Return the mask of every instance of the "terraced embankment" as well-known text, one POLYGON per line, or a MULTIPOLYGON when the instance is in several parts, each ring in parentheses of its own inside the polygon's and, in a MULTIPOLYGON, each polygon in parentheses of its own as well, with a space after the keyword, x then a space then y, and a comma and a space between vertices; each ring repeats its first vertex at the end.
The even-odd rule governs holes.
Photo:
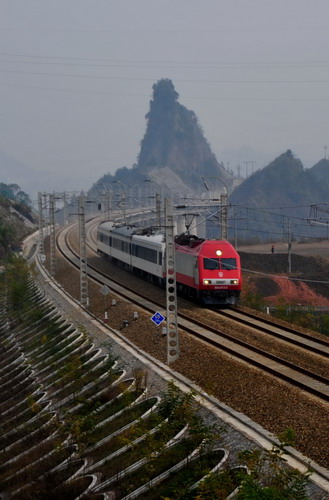
MULTIPOLYGON (((196 406, 192 394, 182 394, 172 385, 168 393, 162 395, 158 389, 151 394, 146 381, 146 371, 134 368, 130 376, 109 351, 96 346, 83 326, 75 327, 64 318, 25 272, 22 266, 12 288, 7 286, 1 297, 0 330, 0 422, 2 433, 0 440, 0 493, 3 498, 20 499, 44 499, 107 498, 109 494, 118 498, 148 498, 151 486, 161 488, 163 493, 174 484, 167 479, 174 471, 178 487, 182 489, 182 477, 186 477, 187 465, 193 460, 193 468, 188 469, 187 489, 201 479, 206 471, 226 462, 230 454, 223 446, 209 452, 209 430, 200 417, 196 417, 196 406)), ((233 473, 227 494, 237 486, 239 479, 233 473)), ((212 435, 212 449, 218 439, 217 432, 212 435)), ((231 460, 229 470, 235 467, 231 460)))

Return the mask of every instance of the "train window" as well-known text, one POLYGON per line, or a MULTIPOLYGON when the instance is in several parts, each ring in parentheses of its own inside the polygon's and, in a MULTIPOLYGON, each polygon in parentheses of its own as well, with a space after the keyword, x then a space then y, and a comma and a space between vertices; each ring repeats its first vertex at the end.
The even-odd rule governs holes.
POLYGON ((204 265, 204 269, 211 270, 221 269, 224 270, 229 270, 236 269, 236 259, 234 258, 223 258, 220 260, 217 258, 205 258, 203 259, 204 265))
POLYGON ((121 241, 116 238, 113 237, 112 240, 112 244, 113 248, 117 249, 121 249, 121 241))
POLYGON ((204 265, 204 269, 212 270, 217 269, 221 268, 220 267, 218 258, 205 258, 203 259, 204 265))
POLYGON ((122 241, 122 248, 121 248, 123 252, 128 253, 129 253, 129 243, 125 241, 122 241))
POLYGON ((133 245, 133 255, 144 260, 146 260, 156 264, 157 262, 157 251, 149 248, 146 248, 140 245, 133 245))
POLYGON ((236 259, 234 258, 222 258, 221 261, 221 268, 225 270, 231 270, 236 269, 236 259))
POLYGON ((162 263, 162 252, 159 252, 158 255, 158 263, 161 267, 162 263))
POLYGON ((101 242, 106 243, 104 244, 108 244, 109 237, 108 236, 104 234, 99 232, 97 235, 97 239, 101 242))

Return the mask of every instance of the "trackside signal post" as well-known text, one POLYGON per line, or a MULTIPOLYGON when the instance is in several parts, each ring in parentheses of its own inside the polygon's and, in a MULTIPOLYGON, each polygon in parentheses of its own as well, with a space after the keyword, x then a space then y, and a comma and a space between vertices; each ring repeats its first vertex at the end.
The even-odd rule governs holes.
POLYGON ((165 229, 166 251, 166 318, 167 340, 167 363, 169 364, 179 358, 179 347, 177 313, 177 298, 176 281, 175 258, 174 226, 173 207, 172 200, 168 199, 165 199, 165 229))

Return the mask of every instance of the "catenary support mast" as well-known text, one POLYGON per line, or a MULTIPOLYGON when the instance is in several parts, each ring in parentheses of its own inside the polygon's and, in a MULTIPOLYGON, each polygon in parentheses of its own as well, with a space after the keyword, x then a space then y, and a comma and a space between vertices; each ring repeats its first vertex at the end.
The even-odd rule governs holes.
POLYGON ((177 310, 177 298, 176 281, 175 258, 174 227, 173 207, 172 200, 168 199, 165 199, 165 228, 166 250, 166 313, 167 335, 167 363, 169 364, 179 358, 179 342, 178 333, 177 310))

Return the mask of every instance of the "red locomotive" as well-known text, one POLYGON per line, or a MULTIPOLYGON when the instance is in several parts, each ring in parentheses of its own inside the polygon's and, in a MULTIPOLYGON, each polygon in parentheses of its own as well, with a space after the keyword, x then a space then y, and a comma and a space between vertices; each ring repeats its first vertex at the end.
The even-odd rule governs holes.
POLYGON ((176 278, 178 289, 183 294, 196 299, 204 305, 236 304, 239 298, 241 292, 242 282, 240 259, 239 255, 231 244, 227 241, 198 239, 197 237, 190 235, 183 235, 175 237, 176 249, 175 257, 176 261, 176 278))

